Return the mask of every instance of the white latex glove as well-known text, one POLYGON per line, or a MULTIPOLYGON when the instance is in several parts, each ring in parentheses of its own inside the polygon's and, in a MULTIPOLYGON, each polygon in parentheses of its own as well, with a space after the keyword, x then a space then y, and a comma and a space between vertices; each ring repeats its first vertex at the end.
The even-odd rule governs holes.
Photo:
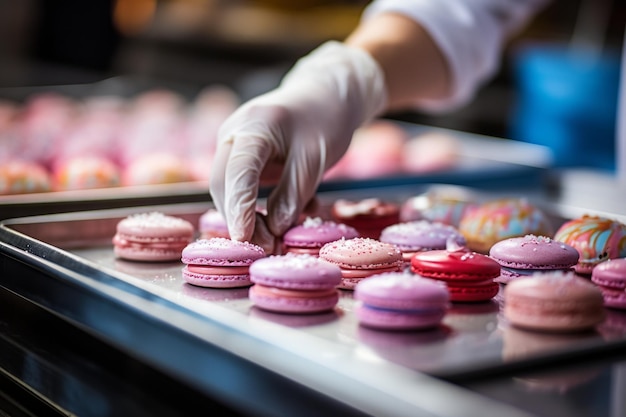
POLYGON ((217 150, 211 173, 210 190, 215 205, 224 216, 232 239, 254 241, 272 252, 275 242, 269 241, 281 236, 294 223, 307 204, 313 197, 325 171, 338 161, 346 151, 351 140, 354 130, 381 112, 386 105, 386 94, 382 69, 366 51, 335 42, 328 42, 298 61, 282 81, 279 87, 248 102, 235 111, 219 129, 217 150), (276 184, 267 200, 267 218, 263 219, 255 215, 259 184, 276 184))

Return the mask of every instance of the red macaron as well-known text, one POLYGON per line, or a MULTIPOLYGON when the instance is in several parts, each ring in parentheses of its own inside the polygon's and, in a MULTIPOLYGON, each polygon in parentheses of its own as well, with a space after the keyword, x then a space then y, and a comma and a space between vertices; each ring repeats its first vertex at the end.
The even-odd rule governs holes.
POLYGON ((499 291, 499 284, 493 280, 500 275, 501 267, 497 262, 489 257, 470 250, 466 248, 459 248, 455 250, 435 250, 416 253, 411 260, 411 270, 421 276, 444 281, 448 286, 450 293, 450 300, 454 302, 474 302, 487 301, 496 296, 499 291))

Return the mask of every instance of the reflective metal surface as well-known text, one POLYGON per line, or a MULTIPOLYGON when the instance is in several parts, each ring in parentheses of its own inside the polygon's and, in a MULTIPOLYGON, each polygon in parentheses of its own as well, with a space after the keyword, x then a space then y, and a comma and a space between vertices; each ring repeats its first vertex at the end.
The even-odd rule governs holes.
MULTIPOLYGON (((454 305, 439 328, 417 332, 385 332, 359 327, 353 314, 355 303, 350 292, 343 292, 338 306, 333 312, 306 316, 295 316, 265 312, 254 307, 247 297, 247 289, 209 289, 190 286, 181 280, 182 263, 147 264, 120 260, 114 257, 110 241, 118 221, 133 212, 156 210, 188 219, 196 224, 199 217, 209 206, 201 203, 75 213, 25 218, 8 221, 0 228, 3 286, 85 328, 107 342, 119 347, 140 359, 243 412, 291 413, 302 402, 286 403, 284 392, 279 394, 267 384, 270 379, 302 401, 323 404, 331 410, 374 415, 497 416, 527 415, 522 404, 507 405, 448 382, 465 383, 476 377, 498 376, 541 369, 545 364, 583 360, 591 355, 612 355, 626 348, 626 314, 614 314, 594 332, 574 335, 547 335, 525 332, 510 328, 500 314, 498 299, 488 303, 454 305), (24 279, 26 269, 31 276, 24 279)), ((353 191, 352 196, 389 194, 399 198, 419 191, 416 187, 353 191)), ((329 191, 321 197, 332 200, 338 197, 329 191)))

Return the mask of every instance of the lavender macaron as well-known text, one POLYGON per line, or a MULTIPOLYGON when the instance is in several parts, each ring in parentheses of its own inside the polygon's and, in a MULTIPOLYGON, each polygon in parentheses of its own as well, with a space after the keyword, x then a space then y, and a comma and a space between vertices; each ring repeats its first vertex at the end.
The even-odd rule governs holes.
POLYGON ((500 276, 494 281, 505 284, 522 277, 530 276, 537 272, 546 272, 558 270, 569 271, 576 265, 579 259, 579 253, 574 247, 546 236, 539 236, 530 234, 522 237, 516 237, 505 239, 496 243, 490 248, 489 256, 501 265, 500 276))
POLYGON ((190 284, 198 286, 216 288, 224 288, 243 287, 251 285, 249 270, 250 266, 253 262, 266 256, 265 251, 259 246, 249 242, 243 242, 218 237, 207 239, 200 239, 187 245, 183 250, 181 259, 185 266, 182 272, 183 279, 190 284))
POLYGON ((283 313, 304 314, 317 313, 332 310, 339 301, 339 292, 337 287, 341 282, 342 276, 340 268, 313 255, 288 253, 284 255, 274 255, 255 261, 250 267, 250 279, 254 284, 251 288, 249 294, 250 300, 259 308, 266 310, 283 313))
POLYGON ((418 220, 416 221, 398 223, 387 227, 382 231, 379 239, 381 242, 393 244, 401 250, 405 263, 410 263, 411 258, 416 252, 446 249, 448 240, 452 241, 458 246, 465 246, 466 242, 464 238, 455 227, 438 222, 432 222, 424 220, 418 220))
POLYGON ((432 328, 440 324, 449 306, 449 294, 445 283, 404 272, 386 273, 373 276, 358 283, 355 288, 354 298, 359 302, 355 313, 361 325, 386 330, 402 330, 432 328))
POLYGON ((354 227, 328 220, 323 220, 319 217, 307 217, 302 223, 289 229, 283 236, 283 249, 285 253, 302 253, 317 256, 320 249, 324 244, 338 240, 342 238, 349 239, 360 236, 358 232, 354 227))

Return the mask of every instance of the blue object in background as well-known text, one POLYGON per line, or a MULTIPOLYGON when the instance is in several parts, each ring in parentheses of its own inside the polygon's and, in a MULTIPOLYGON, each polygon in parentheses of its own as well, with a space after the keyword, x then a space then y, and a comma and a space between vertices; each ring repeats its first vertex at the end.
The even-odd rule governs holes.
POLYGON ((606 53, 602 55, 590 55, 557 45, 534 45, 521 48, 514 59, 515 73, 519 97, 510 126, 512 139, 547 146, 553 150, 555 167, 590 167, 611 171, 615 170, 615 140, 620 68, 620 58, 618 53, 606 53))

